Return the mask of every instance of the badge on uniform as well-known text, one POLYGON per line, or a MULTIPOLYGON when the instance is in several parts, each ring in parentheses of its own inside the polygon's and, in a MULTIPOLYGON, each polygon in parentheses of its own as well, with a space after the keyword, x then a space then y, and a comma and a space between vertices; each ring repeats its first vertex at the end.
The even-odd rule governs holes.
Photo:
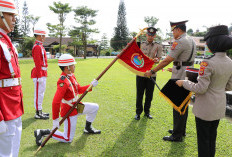
POLYGON ((64 86, 64 83, 61 83, 59 84, 61 88, 62 87, 64 86))
POLYGON ((200 77, 201 76, 205 74, 204 73, 205 67, 201 66, 199 72, 200 77))
POLYGON ((208 65, 208 63, 206 62, 201 62, 200 66, 199 75, 202 76, 204 75, 204 71, 205 69, 208 65))
POLYGON ((178 44, 177 42, 173 42, 171 50, 174 50, 175 48, 178 44))
POLYGON ((206 62, 201 62, 200 66, 207 67, 208 65, 208 63, 206 62))

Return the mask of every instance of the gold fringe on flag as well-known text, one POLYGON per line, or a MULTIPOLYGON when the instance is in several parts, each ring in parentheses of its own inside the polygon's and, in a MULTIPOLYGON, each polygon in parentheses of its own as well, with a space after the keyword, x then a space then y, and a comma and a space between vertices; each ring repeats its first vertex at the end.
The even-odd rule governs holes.
POLYGON ((185 113, 188 106, 190 102, 190 97, 191 99, 192 92, 189 93, 189 94, 182 103, 179 107, 174 104, 168 97, 161 92, 158 94, 163 97, 174 109, 180 113, 180 115, 183 115, 185 113), (185 103, 186 105, 183 112, 180 110, 184 107, 185 103))

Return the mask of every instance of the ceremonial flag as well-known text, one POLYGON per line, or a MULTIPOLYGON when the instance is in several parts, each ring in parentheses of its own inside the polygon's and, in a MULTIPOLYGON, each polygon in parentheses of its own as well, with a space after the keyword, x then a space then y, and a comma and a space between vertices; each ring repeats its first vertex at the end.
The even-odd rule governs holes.
POLYGON ((191 94, 191 92, 182 87, 179 87, 175 82, 179 79, 170 79, 166 84, 161 90, 159 94, 168 101, 169 104, 177 111, 182 115, 185 113, 188 106, 190 102, 191 94))
POLYGON ((125 51, 119 58, 119 63, 120 63, 131 71, 137 75, 141 76, 145 76, 144 75, 145 72, 154 68, 155 68, 155 62, 150 58, 143 54, 143 53, 140 49, 135 40, 134 40, 125 51))

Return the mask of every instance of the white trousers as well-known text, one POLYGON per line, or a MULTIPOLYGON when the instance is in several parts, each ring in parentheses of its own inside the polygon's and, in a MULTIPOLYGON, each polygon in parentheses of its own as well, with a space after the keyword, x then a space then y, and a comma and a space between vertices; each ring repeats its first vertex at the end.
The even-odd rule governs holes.
POLYGON ((47 77, 41 77, 40 79, 39 77, 39 82, 37 78, 33 78, 34 86, 34 106, 36 110, 42 110, 42 105, 44 97, 44 95, 46 87, 46 81, 47 77))
POLYGON ((59 141, 64 142, 72 142, 73 139, 75 134, 77 120, 78 116, 82 115, 86 115, 86 120, 90 122, 92 122, 94 121, 97 114, 99 108, 98 104, 94 103, 90 103, 86 102, 82 104, 86 105, 85 106, 83 113, 78 113, 78 115, 67 117, 64 122, 64 132, 60 132, 58 129, 53 135, 52 138, 59 141))
POLYGON ((7 126, 7 132, 2 134, 0 134, 0 157, 17 157, 19 152, 21 136, 22 128, 22 122, 21 117, 18 118, 13 120, 7 121, 5 121, 7 126))

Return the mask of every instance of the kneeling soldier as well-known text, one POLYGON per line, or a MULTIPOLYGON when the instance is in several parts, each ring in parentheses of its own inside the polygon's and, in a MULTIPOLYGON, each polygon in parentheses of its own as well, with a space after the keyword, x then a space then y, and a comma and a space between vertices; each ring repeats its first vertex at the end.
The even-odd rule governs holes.
MULTIPOLYGON (((57 90, 54 97, 52 105, 53 119, 53 129, 57 127, 59 128, 59 112, 63 118, 71 108, 78 98, 77 94, 83 94, 90 85, 84 86, 80 86, 76 80, 75 75, 74 77, 75 65, 76 64, 75 60, 72 56, 67 54, 63 54, 58 60, 58 64, 62 72, 61 76, 57 83, 57 90), (61 112, 60 110, 61 107, 61 112)), ((72 112, 64 121, 64 132, 60 132, 58 129, 53 135, 52 138, 59 141, 64 142, 72 142, 75 134, 77 120, 77 116, 86 114, 86 125, 83 133, 92 134, 99 134, 102 132, 99 130, 97 130, 92 127, 92 123, 96 116, 97 112, 99 108, 98 104, 94 103, 89 103, 85 102, 79 104, 77 109, 72 112)), ((42 138, 50 133, 50 129, 38 129, 34 131, 34 135, 36 139, 36 143, 39 147, 42 143, 42 138)), ((97 80, 93 80, 91 83, 93 87, 97 86, 98 82, 97 80)))

